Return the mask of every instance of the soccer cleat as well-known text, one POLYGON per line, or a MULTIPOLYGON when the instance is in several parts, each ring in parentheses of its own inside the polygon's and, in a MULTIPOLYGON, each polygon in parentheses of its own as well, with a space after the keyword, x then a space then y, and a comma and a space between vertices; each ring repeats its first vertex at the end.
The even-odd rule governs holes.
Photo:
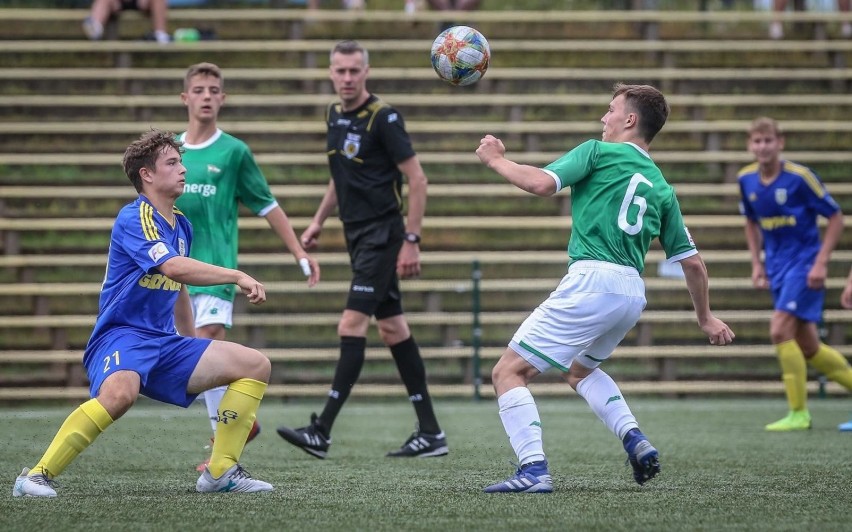
POLYGON ((273 491, 273 486, 269 483, 252 478, 250 474, 239 464, 235 464, 222 475, 218 478, 213 478, 207 467, 197 481, 196 487, 196 491, 202 493, 229 492, 252 493, 256 492, 273 491))
POLYGON ((807 410, 801 410, 799 411, 790 411, 787 416, 775 422, 769 424, 765 426, 765 431, 780 432, 803 430, 807 430, 811 428, 811 416, 807 410))
POLYGON ((551 493, 553 490, 551 474, 549 474, 547 461, 543 460, 521 465, 513 476, 504 481, 496 483, 484 488, 484 493, 551 493))
POLYGON ((640 485, 655 477, 661 470, 658 451, 653 447, 644 435, 639 429, 631 429, 624 438, 624 447, 628 454, 628 461, 633 469, 634 480, 640 485))
POLYGON ((37 474, 28 476, 30 469, 24 468, 21 474, 16 478, 12 493, 12 497, 46 497, 50 498, 58 496, 55 490, 56 483, 44 474, 37 474))
MULTIPOLYGON (((257 435, 261 432, 261 428, 258 422, 255 420, 249 433, 246 440, 246 445, 258 436, 257 435)), ((196 470, 198 472, 203 472, 210 462, 210 457, 197 465, 196 470)), ((211 437, 211 443, 210 448, 212 448, 212 444, 214 443, 214 439, 215 438, 211 437)))
POLYGON ((838 425, 838 430, 842 432, 852 432, 852 420, 845 422, 838 425))
POLYGON ((392 451, 386 454, 387 457, 433 457, 448 455, 448 448, 445 435, 443 432, 436 434, 428 434, 416 430, 398 450, 392 451))
POLYGON ((322 459, 326 458, 331 439, 324 434, 318 423, 316 414, 312 412, 309 426, 293 429, 282 426, 277 429, 277 433, 284 439, 293 445, 300 448, 307 453, 317 458, 322 459))

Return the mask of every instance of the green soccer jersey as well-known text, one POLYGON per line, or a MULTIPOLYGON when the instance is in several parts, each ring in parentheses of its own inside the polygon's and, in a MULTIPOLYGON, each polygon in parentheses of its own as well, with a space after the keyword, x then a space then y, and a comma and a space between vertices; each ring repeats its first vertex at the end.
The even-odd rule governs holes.
MULTIPOLYGON (((192 223, 194 236, 189 257, 208 263, 229 268, 237 268, 238 238, 238 220, 239 202, 259 216, 264 216, 277 205, 266 180, 256 163, 248 146, 242 141, 218 129, 213 137, 202 144, 196 145, 184 144, 183 163, 187 170, 184 191, 175 204, 192 223)), ((231 302, 235 296, 235 285, 218 285, 201 287, 188 286, 189 294, 209 294, 231 302)), ((178 138, 183 141, 186 134, 182 133, 178 138)))
POLYGON ((659 237, 667 257, 672 260, 680 260, 698 252, 684 223, 678 202, 673 189, 646 152, 632 143, 613 143, 589 139, 543 169, 556 179, 558 188, 570 186, 572 194, 572 229, 568 250, 571 260, 597 260, 633 267, 642 273, 645 257, 653 239, 659 237))

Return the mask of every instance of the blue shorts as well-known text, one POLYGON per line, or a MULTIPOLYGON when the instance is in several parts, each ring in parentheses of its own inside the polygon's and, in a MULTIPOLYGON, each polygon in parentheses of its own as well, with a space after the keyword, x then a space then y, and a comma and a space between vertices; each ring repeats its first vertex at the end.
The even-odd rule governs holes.
POLYGON ((101 385, 108 376, 117 371, 125 370, 134 371, 140 375, 141 383, 140 393, 152 399, 187 408, 199 394, 187 394, 187 386, 193 371, 212 340, 174 335, 155 336, 129 328, 120 328, 99 339, 87 347, 84 359, 84 363, 90 383, 90 395, 93 399, 98 396, 101 385))
POLYGON ((780 274, 770 278, 770 285, 774 302, 774 309, 794 316, 803 321, 817 323, 821 321, 826 289, 820 289, 814 290, 807 287, 807 276, 811 265, 801 265, 792 268, 780 274))

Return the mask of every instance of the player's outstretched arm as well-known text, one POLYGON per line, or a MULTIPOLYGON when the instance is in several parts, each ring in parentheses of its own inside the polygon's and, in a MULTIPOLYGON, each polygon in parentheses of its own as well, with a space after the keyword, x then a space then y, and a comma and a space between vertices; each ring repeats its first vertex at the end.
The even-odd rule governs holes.
POLYGON ((552 196, 556 191, 556 184, 551 176, 539 168, 529 165, 522 165, 505 158, 506 149, 501 140, 491 135, 487 135, 481 139, 480 145, 475 153, 486 166, 500 175, 512 184, 525 191, 540 196, 552 196))
POLYGON ((184 284, 196 286, 207 286, 223 284, 236 284, 254 305, 266 301, 265 290, 262 284, 241 271, 208 264, 188 257, 176 256, 167 260, 158 267, 159 271, 174 281, 184 284))
POLYGON ((705 263, 698 253, 680 261, 685 275, 686 282, 695 310, 699 326, 708 337, 711 344, 716 345, 726 345, 732 343, 735 336, 730 327, 712 314, 709 303, 709 280, 705 263))

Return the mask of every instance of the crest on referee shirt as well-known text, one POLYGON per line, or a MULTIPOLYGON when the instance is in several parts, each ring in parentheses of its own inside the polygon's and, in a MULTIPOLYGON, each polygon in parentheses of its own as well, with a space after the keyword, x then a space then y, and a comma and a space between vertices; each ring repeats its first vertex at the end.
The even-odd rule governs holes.
POLYGON ((780 188, 775 190, 775 200, 778 205, 784 205, 787 200, 787 189, 780 188))
POLYGON ((353 133, 347 133, 347 136, 343 146, 343 152, 346 157, 350 159, 354 158, 358 153, 360 149, 360 144, 361 136, 353 133))

